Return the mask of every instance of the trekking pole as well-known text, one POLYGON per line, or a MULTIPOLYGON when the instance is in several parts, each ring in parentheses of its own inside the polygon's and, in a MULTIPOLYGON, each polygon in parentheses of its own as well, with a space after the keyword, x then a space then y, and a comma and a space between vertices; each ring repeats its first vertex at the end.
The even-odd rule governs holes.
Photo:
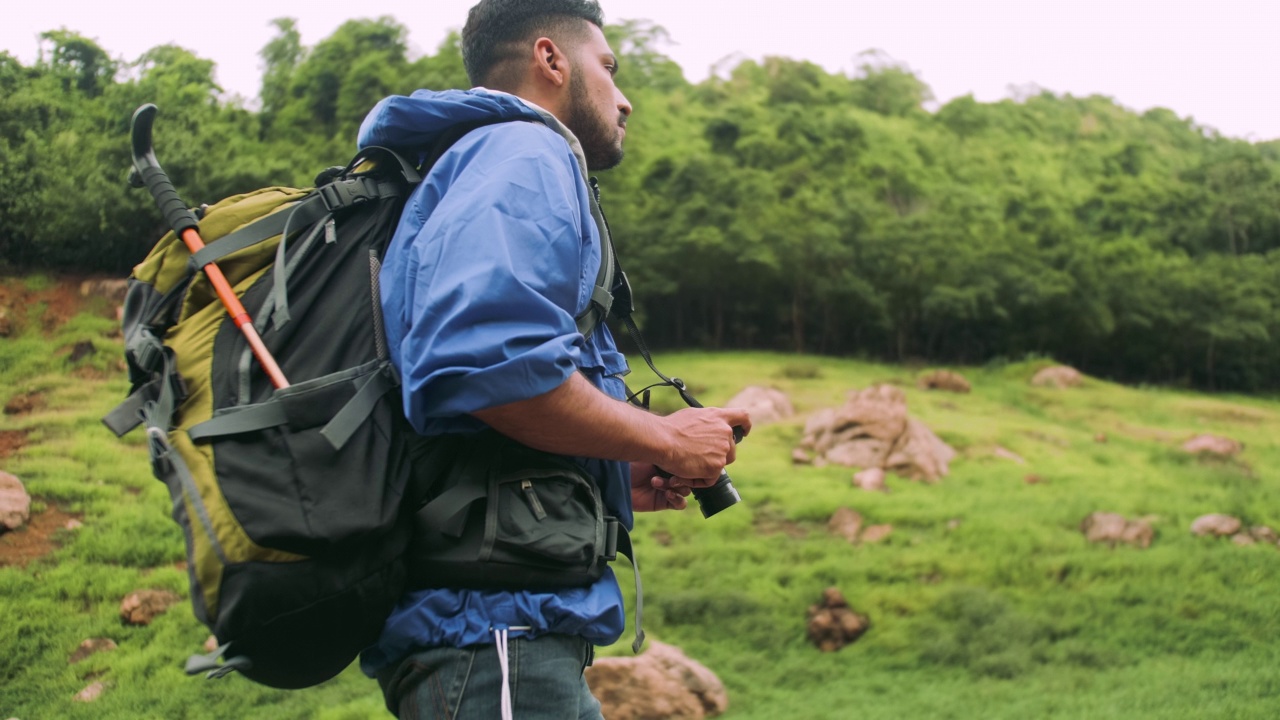
MULTIPOLYGON (((155 157, 152 142, 152 128, 158 107, 149 103, 137 108, 132 119, 132 152, 134 168, 130 175, 130 184, 134 187, 147 187, 173 231, 180 237, 193 256, 206 246, 198 233, 198 222, 194 214, 188 209, 155 157)), ((209 263, 202 268, 230 317, 243 334, 258 361, 276 388, 287 388, 289 384, 278 364, 265 345, 253 324, 252 320, 216 263, 209 263)))

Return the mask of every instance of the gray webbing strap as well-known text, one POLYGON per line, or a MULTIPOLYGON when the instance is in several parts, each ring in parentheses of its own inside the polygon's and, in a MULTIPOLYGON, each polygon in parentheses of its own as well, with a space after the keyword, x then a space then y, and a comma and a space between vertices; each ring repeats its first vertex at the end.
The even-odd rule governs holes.
POLYGON ((158 396, 160 385, 166 378, 157 378, 142 386, 101 420, 104 425, 119 437, 122 437, 143 423, 142 411, 146 403, 158 396))
POLYGON ((299 228, 308 226, 326 214, 325 206, 314 196, 303 201, 292 209, 286 207, 262 218, 221 238, 215 240, 191 257, 191 263, 194 267, 201 268, 234 253, 252 246, 282 233, 290 223, 299 228))
POLYGON ((645 635, 642 626, 642 615, 643 597, 640 573, 629 533, 623 524, 619 521, 617 525, 618 535, 617 548, 619 553, 627 557, 632 566, 636 590, 635 611, 635 637, 632 647, 634 653, 639 653, 645 639, 645 635))
POLYGON ((433 499, 417 512, 416 516, 424 526, 435 529, 444 534, 459 538, 463 531, 463 511, 472 503, 488 494, 488 485, 484 482, 460 482, 433 499))
POLYGON ((260 404, 245 406, 219 414, 207 421, 198 424, 191 428, 188 434, 191 440, 195 442, 211 438, 261 430, 286 424, 288 420, 283 407, 278 401, 272 400, 260 404))
POLYGON ((375 408, 383 395, 397 387, 389 372, 385 370, 369 375, 358 389, 356 393, 326 425, 320 434, 328 440, 335 450, 340 450, 351 438, 355 432, 365 421, 375 408))

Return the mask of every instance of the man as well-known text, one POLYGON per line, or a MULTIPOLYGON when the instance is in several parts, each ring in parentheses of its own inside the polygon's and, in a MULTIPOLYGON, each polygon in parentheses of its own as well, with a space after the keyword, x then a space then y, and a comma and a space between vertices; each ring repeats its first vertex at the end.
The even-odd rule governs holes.
MULTIPOLYGON (((603 17, 595 0, 483 0, 470 11, 463 33, 463 56, 474 89, 388 98, 373 110, 361 129, 360 143, 423 153, 458 125, 500 121, 468 132, 442 155, 407 204, 380 276, 391 357, 402 374, 406 414, 419 433, 432 436, 493 430, 535 449, 574 458, 598 484, 606 509, 630 527, 633 512, 685 508, 690 488, 711 485, 734 456, 733 426, 751 427, 745 410, 688 409, 660 418, 624 402, 626 362, 605 325, 583 335, 575 320, 589 311, 604 242, 587 173, 619 164, 631 105, 613 83, 619 64, 602 33, 603 17)), ((625 626, 621 595, 611 570, 593 585, 550 592, 510 592, 429 588, 410 591, 393 613, 378 644, 364 652, 362 668, 382 684, 389 709, 402 718, 491 718, 501 714, 523 718, 600 718, 600 711, 582 676, 595 646, 616 642, 625 626)))

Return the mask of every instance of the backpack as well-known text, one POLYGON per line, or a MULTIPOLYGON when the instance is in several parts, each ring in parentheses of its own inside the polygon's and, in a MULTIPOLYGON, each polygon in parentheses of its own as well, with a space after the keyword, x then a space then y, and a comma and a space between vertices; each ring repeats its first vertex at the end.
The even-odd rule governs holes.
MULTIPOLYGON (((220 677, 236 671, 257 682, 277 688, 305 688, 333 677, 376 640, 406 585, 405 555, 428 480, 413 468, 421 441, 403 415, 398 376, 390 360, 382 323, 378 271, 406 200, 428 166, 475 124, 450 132, 419 166, 384 148, 365 148, 345 168, 329 168, 311 189, 272 187, 225 199, 199 213, 199 234, 207 246, 194 255, 173 231, 165 235, 131 274, 122 320, 131 388, 129 398, 103 420, 117 436, 144 426, 154 474, 170 490, 173 517, 184 533, 194 615, 211 629, 221 647, 187 662, 187 673, 220 677), (290 385, 276 390, 220 301, 202 267, 219 266, 290 385)), ((154 189, 161 172, 150 149, 151 105, 134 114, 134 162, 170 221, 186 212, 165 177, 166 199, 154 189)), ((595 303, 577 322, 589 333, 609 312, 595 303)), ((596 285, 612 286, 615 262, 608 247, 596 285)))

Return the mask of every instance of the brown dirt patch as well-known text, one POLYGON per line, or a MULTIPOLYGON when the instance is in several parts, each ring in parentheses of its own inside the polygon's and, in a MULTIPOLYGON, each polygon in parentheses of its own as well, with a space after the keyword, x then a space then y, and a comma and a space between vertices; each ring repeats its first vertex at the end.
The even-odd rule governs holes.
POLYGON ((753 518, 753 524, 757 534, 762 535, 769 535, 784 534, 794 539, 801 539, 807 537, 808 531, 800 524, 785 517, 781 512, 769 507, 763 507, 756 511, 753 518))
POLYGON ((0 431, 0 459, 4 459, 9 457, 25 446, 26 442, 27 431, 21 430, 14 430, 12 431, 0 431))
POLYGON ((42 409, 45 405, 45 399, 42 393, 21 393, 10 398, 3 408, 4 415, 25 415, 42 409))
POLYGON ((0 534, 0 567, 11 566, 25 566, 32 561, 45 556, 57 549, 58 545, 54 539, 55 534, 67 528, 68 523, 74 520, 79 523, 81 516, 64 512, 53 506, 42 512, 32 516, 27 525, 15 531, 0 534))
POLYGON ((28 290, 20 279, 13 278, 0 281, 0 309, 8 310, 8 316, 14 324, 20 326, 30 320, 38 323, 43 331, 48 332, 55 330, 77 314, 97 308, 107 317, 114 317, 114 310, 109 303, 104 304, 99 297, 82 295, 80 288, 85 276, 67 276, 53 277, 47 287, 37 290, 28 290), (41 305, 44 311, 36 318, 29 318, 28 309, 36 305, 41 305))

